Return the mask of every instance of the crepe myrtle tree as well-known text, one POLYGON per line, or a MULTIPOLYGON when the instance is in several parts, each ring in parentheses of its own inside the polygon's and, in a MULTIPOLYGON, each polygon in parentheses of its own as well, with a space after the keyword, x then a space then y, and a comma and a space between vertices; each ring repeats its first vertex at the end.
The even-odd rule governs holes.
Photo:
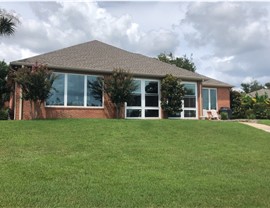
POLYGON ((31 109, 31 115, 32 119, 36 119, 39 118, 40 114, 39 115, 40 111, 41 104, 42 104, 51 96, 51 92, 53 88, 53 83, 56 78, 56 75, 51 71, 50 71, 46 65, 44 65, 36 63, 31 67, 25 67, 18 69, 15 73, 15 80, 20 86, 22 90, 22 99, 25 100, 30 101, 31 109))
POLYGON ((185 94, 184 88, 182 84, 180 79, 171 75, 172 74, 168 74, 162 79, 161 84, 161 106, 164 111, 169 115, 181 112, 182 110, 182 101, 185 94))
POLYGON ((107 94, 113 104, 114 104, 116 112, 116 118, 120 118, 120 111, 122 107, 123 107, 125 102, 128 102, 132 100, 133 96, 132 97, 132 92, 136 90, 138 86, 135 83, 131 74, 123 69, 119 68, 115 68, 112 73, 112 74, 103 78, 99 78, 95 81, 91 83, 91 82, 87 83, 91 86, 93 95, 97 98, 99 99, 100 96, 102 91, 107 94))

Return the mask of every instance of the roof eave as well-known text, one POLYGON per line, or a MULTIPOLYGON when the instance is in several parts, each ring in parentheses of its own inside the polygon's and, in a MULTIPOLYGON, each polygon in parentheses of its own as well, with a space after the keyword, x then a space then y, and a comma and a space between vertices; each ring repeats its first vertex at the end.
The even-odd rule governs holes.
MULTIPOLYGON (((83 73, 86 72, 90 73, 89 72, 97 74, 111 74, 112 72, 112 70, 108 69, 109 70, 104 69, 100 70, 92 69, 80 68, 66 67, 58 66, 47 64, 48 68, 52 69, 53 70, 65 72, 70 72, 70 71, 83 73)), ((141 77, 154 78, 161 79, 165 77, 167 75, 162 75, 143 73, 133 73, 131 74, 135 77, 141 77)), ((186 76, 176 76, 183 80, 196 81, 203 81, 206 79, 202 78, 186 76)), ((34 64, 30 63, 23 62, 17 61, 15 61, 10 63, 11 66, 31 66, 34 64)))

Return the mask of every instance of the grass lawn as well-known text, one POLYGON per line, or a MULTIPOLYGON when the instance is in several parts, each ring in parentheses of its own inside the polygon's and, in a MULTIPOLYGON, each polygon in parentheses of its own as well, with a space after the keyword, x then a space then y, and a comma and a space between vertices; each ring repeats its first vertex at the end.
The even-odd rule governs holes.
POLYGON ((112 120, 68 119, 66 120, 8 121, 0 121, 0 207, 130 207, 270 207, 270 140, 269 133, 234 122, 176 120, 112 120))
POLYGON ((259 123, 267 125, 270 125, 270 120, 260 120, 259 123))

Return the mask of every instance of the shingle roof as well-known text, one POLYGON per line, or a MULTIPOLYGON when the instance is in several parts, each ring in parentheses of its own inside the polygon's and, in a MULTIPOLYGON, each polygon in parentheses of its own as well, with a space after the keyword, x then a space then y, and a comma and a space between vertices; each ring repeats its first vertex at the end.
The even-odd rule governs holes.
MULTIPOLYGON (((98 73, 110 73, 115 68, 121 68, 127 70, 135 76, 157 77, 162 78, 167 74, 171 74, 185 80, 205 80, 209 79, 208 77, 177 67, 143 55, 126 51, 122 49, 112 46, 96 40, 65 48, 29 58, 11 62, 10 65, 21 65, 30 66, 37 62, 39 63, 46 64, 50 68, 57 70, 73 71, 77 71, 91 73, 91 72, 98 73)), ((216 80, 213 84, 223 84, 216 80)), ((208 81, 211 82, 212 78, 208 81)))
POLYGON ((248 94, 249 96, 253 97, 257 96, 256 95, 257 92, 259 96, 265 95, 265 92, 268 96, 269 98, 270 96, 270 89, 259 89, 261 90, 254 91, 248 94))
POLYGON ((203 76, 205 77, 205 81, 203 81, 202 85, 205 87, 227 87, 232 88, 233 86, 231 85, 220 81, 209 77, 203 76))

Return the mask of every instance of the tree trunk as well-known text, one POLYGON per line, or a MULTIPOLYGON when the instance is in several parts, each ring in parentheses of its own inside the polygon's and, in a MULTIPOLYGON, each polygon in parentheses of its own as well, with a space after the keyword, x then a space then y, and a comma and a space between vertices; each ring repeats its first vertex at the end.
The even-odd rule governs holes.
POLYGON ((33 101, 30 101, 30 113, 31 119, 34 119, 33 108, 33 101))
POLYGON ((41 102, 39 101, 35 101, 34 104, 34 119, 38 119, 40 115, 40 114, 39 111, 40 113, 41 102))

